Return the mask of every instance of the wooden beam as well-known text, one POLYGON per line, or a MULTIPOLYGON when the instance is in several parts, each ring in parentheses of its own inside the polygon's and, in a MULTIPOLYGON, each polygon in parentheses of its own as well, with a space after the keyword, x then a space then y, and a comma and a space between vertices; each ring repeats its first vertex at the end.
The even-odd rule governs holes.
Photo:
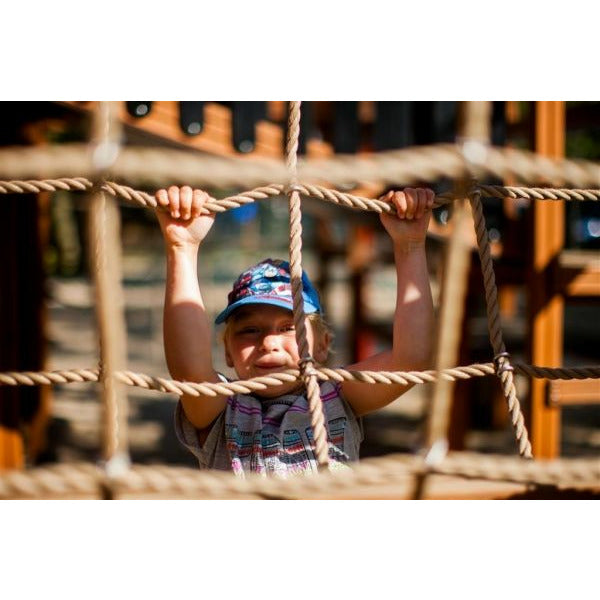
MULTIPOLYGON (((559 367, 562 363, 563 341, 563 322, 564 300, 554 289, 558 259, 564 245, 565 208, 563 202, 533 201, 531 208, 531 219, 529 235, 532 244, 528 268, 529 275, 527 289, 528 293, 529 347, 529 359, 532 364, 559 367)), ((538 458, 554 458, 559 455, 560 441, 560 410, 547 402, 547 380, 532 379, 530 391, 530 408, 527 420, 530 432, 533 455, 538 458)), ((561 101, 540 101, 535 103, 534 149, 538 154, 554 158, 564 157, 565 147, 565 104, 561 101)))
POLYGON ((555 292, 568 297, 600 297, 600 258, 597 251, 573 250, 568 250, 562 252, 559 258, 559 266, 556 279, 555 292))
MULTIPOLYGON (((33 194, 5 195, 0 203, 0 279, 3 286, 0 295, 0 371, 43 370, 46 349, 44 331, 44 296, 43 241, 39 227, 42 207, 38 197, 33 194)), ((40 415, 40 404, 45 399, 40 387, 5 387, 0 388, 0 470, 22 468, 26 463, 25 431, 40 415)), ((35 144, 40 142, 32 133, 31 123, 46 120, 51 112, 49 103, 4 102, 0 114, 0 143, 4 145, 21 144, 35 144)))
POLYGON ((584 379, 582 380, 565 380, 551 381, 549 385, 549 403, 553 406, 578 405, 585 404, 600 404, 600 379, 584 379))

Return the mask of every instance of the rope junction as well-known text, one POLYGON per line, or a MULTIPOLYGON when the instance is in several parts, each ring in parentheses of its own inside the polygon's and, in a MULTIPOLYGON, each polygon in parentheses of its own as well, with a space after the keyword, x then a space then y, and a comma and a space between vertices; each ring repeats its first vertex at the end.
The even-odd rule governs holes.
POLYGON ((290 235, 289 247, 290 263, 290 279, 292 291, 293 309, 293 316, 299 355, 300 359, 299 364, 302 380, 305 386, 315 443, 315 453, 319 468, 328 466, 328 445, 327 434, 315 367, 315 361, 310 352, 306 328, 306 319, 304 311, 302 273, 302 223, 301 200, 297 185, 297 155, 300 130, 300 102, 291 102, 290 107, 288 134, 286 146, 286 162, 290 175, 290 183, 286 191, 289 197, 290 235))
MULTIPOLYGON (((308 352, 301 299, 301 228, 300 196, 311 197, 357 210, 391 213, 395 211, 387 202, 355 196, 315 184, 299 183, 299 179, 344 184, 369 181, 393 184, 435 180, 442 177, 473 180, 487 175, 553 183, 600 186, 600 166, 586 161, 557 161, 519 150, 482 146, 477 161, 459 145, 436 145, 382 153, 365 157, 345 156, 316 161, 297 160, 300 103, 291 103, 289 134, 285 168, 278 161, 199 157, 178 151, 123 148, 110 169, 110 175, 145 184, 184 181, 190 185, 219 186, 243 183, 264 186, 220 200, 212 199, 205 205, 206 212, 221 212, 263 199, 288 195, 290 204, 290 258, 296 327, 301 360, 300 368, 249 380, 220 383, 181 382, 123 370, 112 370, 111 379, 125 384, 179 395, 210 396, 253 392, 299 379, 306 383, 319 466, 327 465, 327 441, 317 382, 329 379, 336 381, 358 381, 370 384, 419 384, 491 375, 499 376, 507 402, 521 456, 531 458, 531 450, 513 379, 514 373, 551 379, 600 378, 600 367, 556 368, 511 364, 502 339, 494 272, 480 197, 490 197, 534 200, 599 201, 600 189, 585 189, 508 187, 473 184, 468 191, 481 260, 494 362, 422 372, 360 372, 316 367, 308 352), (275 180, 290 181, 288 185, 264 183, 275 180)), ((240 497, 283 498, 347 495, 365 485, 384 483, 391 486, 403 479, 435 475, 446 475, 544 485, 582 485, 600 488, 600 460, 523 461, 513 458, 452 453, 432 463, 419 456, 402 455, 366 460, 341 473, 325 472, 318 477, 296 478, 285 481, 251 476, 242 481, 229 474, 168 467, 133 467, 125 473, 102 471, 92 465, 65 465, 4 474, 0 478, 0 498, 92 495, 110 497, 144 493, 204 497, 240 497)), ((71 145, 59 148, 14 148, 0 151, 0 173, 10 177, 29 177, 38 174, 57 175, 74 166, 83 174, 98 178, 89 162, 89 146, 71 145)), ((0 194, 36 193, 42 191, 99 189, 143 208, 158 209, 154 195, 109 181, 95 184, 84 177, 0 181, 0 194)), ((45 385, 100 381, 100 369, 74 369, 61 371, 19 372, 0 373, 0 385, 45 385)), ((435 207, 455 201, 453 193, 438 195, 435 207)))

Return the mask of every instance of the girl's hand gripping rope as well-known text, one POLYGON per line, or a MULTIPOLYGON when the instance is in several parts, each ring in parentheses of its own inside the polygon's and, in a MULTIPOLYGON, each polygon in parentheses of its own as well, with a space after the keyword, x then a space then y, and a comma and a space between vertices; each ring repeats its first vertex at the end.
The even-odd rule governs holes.
POLYGON ((380 214, 381 221, 391 238, 395 246, 405 253, 424 246, 430 217, 435 197, 433 190, 426 188, 406 188, 402 191, 391 190, 379 199, 389 202, 396 208, 396 215, 388 214, 380 214))
POLYGON ((167 189, 159 189, 155 194, 158 204, 167 211, 156 210, 156 214, 167 245, 176 246, 187 246, 198 247, 202 242, 210 230, 214 222, 214 214, 202 214, 204 205, 209 201, 210 197, 205 191, 187 186, 178 187, 173 185, 167 189))

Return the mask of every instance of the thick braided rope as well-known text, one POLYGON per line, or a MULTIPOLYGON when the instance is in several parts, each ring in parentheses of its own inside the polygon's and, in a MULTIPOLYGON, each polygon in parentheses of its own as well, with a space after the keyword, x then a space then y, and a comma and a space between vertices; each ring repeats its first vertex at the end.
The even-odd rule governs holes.
MULTIPOLYGON (((516 180, 526 183, 544 182, 557 187, 600 187, 600 165, 591 161, 555 159, 540 156, 528 151, 509 148, 488 147, 476 165, 466 158, 461 147, 453 144, 438 144, 383 152, 366 157, 353 155, 298 161, 298 180, 312 182, 327 181, 332 185, 376 181, 384 184, 405 185, 421 181, 435 181, 442 178, 454 179, 491 177, 516 180)), ((179 150, 130 147, 123 149, 111 172, 116 179, 160 187, 178 181, 197 186, 218 187, 245 185, 256 186, 267 185, 273 181, 285 181, 288 173, 282 161, 253 158, 221 158, 196 155, 179 150)), ((85 157, 86 147, 80 143, 42 148, 12 147, 0 150, 0 176, 11 180, 33 179, 44 173, 47 178, 61 178, 67 173, 77 172, 84 177, 93 173, 85 157)))
POLYGON ((290 186, 288 192, 289 199, 290 233, 289 251, 290 261, 290 277, 292 289, 293 307, 293 316, 300 359, 300 369, 307 392, 307 397, 311 418, 311 425, 314 437, 315 447, 315 453, 318 465, 322 467, 328 465, 328 444, 326 427, 315 368, 315 362, 310 352, 306 329, 306 320, 304 310, 302 275, 302 241, 301 204, 299 192, 294 188, 297 181, 297 156, 300 127, 300 102, 290 102, 289 107, 288 137, 286 144, 286 164, 290 173, 290 186))
MULTIPOLYGON (((470 249, 463 239, 468 233, 466 229, 468 213, 466 198, 468 182, 465 178, 454 183, 454 191, 460 200, 454 205, 454 225, 446 248, 441 286, 440 311, 436 335, 435 365, 438 370, 456 362, 459 356, 461 323, 463 319, 468 282, 470 249)), ((448 433, 452 400, 453 383, 439 378, 433 389, 426 428, 425 461, 429 466, 439 463, 448 451, 448 433)), ((459 106, 459 139, 463 140, 462 144, 487 142, 489 102, 462 102, 459 106)), ((425 470, 415 477, 414 499, 422 499, 429 471, 425 470)))
POLYGON ((484 218, 481 200, 477 191, 470 199, 476 233, 486 299, 486 306, 490 341, 497 361, 498 373, 507 402, 516 439, 519 446, 519 453, 526 458, 532 458, 532 453, 524 418, 516 392, 512 370, 503 340, 494 272, 490 249, 490 245, 484 218))
POLYGON ((90 257, 93 261, 92 272, 95 283, 94 287, 96 298, 95 302, 99 343, 100 347, 100 378, 102 382, 102 412, 104 425, 101 429, 102 433, 102 454, 106 462, 114 455, 118 447, 116 419, 117 415, 117 385, 114 375, 113 355, 106 348, 110 319, 106 314, 103 298, 111 287, 107 275, 107 263, 105 239, 106 235, 106 197, 101 191, 97 191, 91 201, 89 206, 88 225, 92 250, 90 257))
MULTIPOLYGON (((436 335, 435 367, 439 370, 458 359, 460 341, 459 337, 460 327, 463 317, 468 279, 469 255, 471 249, 463 242, 467 213, 466 202, 464 199, 455 206, 454 225, 446 251, 444 261, 440 311, 436 335)), ((427 420, 425 449, 428 463, 432 461, 438 462, 448 451, 448 432, 452 402, 453 382, 439 377, 433 388, 430 399, 430 407, 427 420)), ((425 470, 415 476, 414 499, 422 499, 429 471, 425 470)), ((466 187, 459 184, 457 189, 466 187)))
POLYGON ((35 468, 28 471, 10 471, 0 475, 0 499, 96 497, 99 484, 110 489, 112 497, 175 497, 224 499, 229 498, 341 498, 386 495, 409 497, 411 479, 424 471, 433 474, 483 480, 600 490, 600 462, 596 459, 561 459, 549 461, 523 461, 514 457, 453 452, 433 467, 426 465, 421 457, 400 454, 364 460, 351 468, 336 472, 326 472, 318 476, 297 477, 286 480, 249 475, 244 479, 234 477, 228 473, 205 471, 183 467, 134 465, 126 474, 108 479, 105 473, 93 465, 76 463, 35 468))
MULTIPOLYGON (((437 342, 435 366, 439 370, 451 364, 458 358, 460 326, 463 316, 467 283, 470 250, 462 238, 464 234, 467 217, 466 200, 456 204, 455 223, 446 252, 443 271, 442 296, 438 327, 436 338, 437 342)), ((447 433, 449 424, 451 405, 452 382, 441 378, 437 381, 433 390, 427 428, 427 436, 426 443, 429 450, 438 442, 447 443, 447 433)))
POLYGON ((492 186, 479 184, 478 187, 481 192, 482 196, 502 198, 511 198, 515 199, 519 198, 537 200, 554 200, 577 201, 596 201, 600 200, 600 190, 596 189, 562 189, 552 188, 501 186, 492 186))
MULTIPOLYGON (((597 201, 600 197, 600 190, 540 188, 510 187, 478 185, 472 191, 480 190, 484 197, 536 199, 534 200, 597 201)), ((378 213, 393 213, 394 209, 390 204, 382 200, 362 197, 317 185, 296 183, 296 190, 302 195, 352 209, 370 211, 378 213)), ((57 179, 20 181, 0 181, 0 194, 16 194, 63 190, 82 191, 89 190, 93 184, 88 179, 81 177, 57 179)), ((203 207, 203 213, 220 213, 264 199, 282 196, 285 192, 285 186, 280 184, 272 184, 220 199, 211 198, 203 207)), ((102 189, 114 196, 118 196, 129 203, 142 208, 164 210, 157 203, 154 195, 112 182, 104 182, 102 189)), ((446 192, 436 196, 434 208, 454 201, 455 195, 451 192, 446 192)))
MULTIPOLYGON (((238 393, 247 394, 299 380, 300 371, 295 369, 251 379, 224 383, 200 382, 183 382, 126 370, 115 372, 115 377, 124 384, 151 390, 182 395, 203 396, 230 395, 238 393)), ((476 377, 496 375, 495 363, 478 363, 470 365, 454 367, 441 370, 415 371, 350 371, 345 369, 321 367, 316 368, 317 376, 321 381, 331 380, 337 382, 352 381, 356 382, 400 385, 433 383, 439 378, 450 381, 465 380, 476 377)), ((31 372, 0 372, 0 385, 15 386, 57 385, 75 383, 98 382, 99 370, 92 368, 31 372)), ((552 368, 520 364, 513 364, 514 372, 522 375, 553 380, 594 379, 600 378, 600 366, 573 368, 552 368)))
POLYGON ((92 188, 92 197, 89 206, 89 224, 91 248, 90 257, 92 261, 91 268, 94 280, 95 304, 100 347, 102 414, 102 453, 108 469, 117 465, 128 464, 127 449, 127 396, 115 376, 115 372, 123 368, 126 361, 126 338, 120 263, 119 238, 119 212, 114 198, 106 196, 102 189, 102 180, 118 150, 119 130, 114 104, 100 102, 94 117, 94 126, 91 139, 92 159, 97 171, 97 177, 92 188))

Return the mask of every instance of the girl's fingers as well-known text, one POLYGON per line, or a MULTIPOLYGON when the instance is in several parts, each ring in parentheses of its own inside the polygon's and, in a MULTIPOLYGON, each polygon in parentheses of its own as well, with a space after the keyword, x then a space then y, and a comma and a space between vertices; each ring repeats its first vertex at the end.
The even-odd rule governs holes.
POLYGON ((417 191, 418 200, 418 204, 415 213, 415 219, 419 219, 422 218, 427 208, 427 204, 428 200, 427 199, 428 195, 427 193, 427 189, 423 188, 419 188, 417 191))
POLYGON ((167 207, 169 204, 168 194, 166 189, 160 189, 156 192, 155 196, 159 205, 163 207, 167 207))
POLYGON ((404 188, 404 191, 389 192, 382 198, 393 203, 397 211, 397 217, 401 219, 419 219, 423 217, 425 213, 433 208, 435 196, 433 190, 426 188, 404 188))
POLYGON ((405 188, 404 191, 407 199, 406 202, 406 215, 405 215, 407 219, 413 219, 415 215, 416 210, 418 206, 418 190, 413 188, 405 188))
POLYGON ((208 195, 203 191, 198 189, 194 189, 193 192, 192 204, 191 215, 192 218, 198 218, 202 213, 202 208, 208 199, 208 195))
POLYGON ((171 216, 176 219, 180 218, 180 204, 179 200, 180 192, 178 186, 172 186, 168 188, 169 201, 171 216))
POLYGON ((167 189, 159 189, 155 194, 156 199, 159 206, 166 208, 172 218, 187 220, 195 218, 201 215, 205 204, 209 201, 210 197, 206 192, 200 189, 193 189, 189 186, 171 186, 167 189))
POLYGON ((392 192, 392 201, 396 208, 398 218, 404 219, 407 211, 407 200, 405 191, 392 192))
POLYGON ((192 188, 188 186, 184 186, 180 188, 179 198, 181 219, 188 220, 191 216, 192 199, 193 197, 192 188))
POLYGON ((434 205, 435 195, 434 191, 428 188, 427 189, 427 210, 432 210, 434 205))

